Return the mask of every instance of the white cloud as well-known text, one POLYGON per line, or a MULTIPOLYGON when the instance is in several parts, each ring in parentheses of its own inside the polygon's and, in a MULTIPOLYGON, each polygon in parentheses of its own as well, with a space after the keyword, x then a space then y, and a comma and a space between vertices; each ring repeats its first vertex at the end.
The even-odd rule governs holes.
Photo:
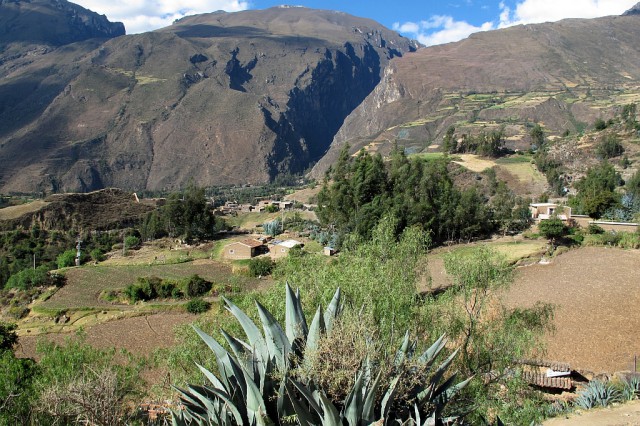
POLYGON ((499 13, 494 22, 486 22, 477 27, 465 21, 458 21, 450 16, 435 15, 426 20, 416 22, 394 23, 393 29, 415 39, 428 46, 461 40, 476 32, 508 27, 513 25, 556 21, 567 18, 593 18, 610 15, 619 15, 634 6, 639 0, 524 0, 516 2, 515 7, 510 7, 503 1, 499 3, 499 13))
POLYGON ((491 22, 486 22, 479 26, 475 26, 463 21, 457 21, 451 16, 434 15, 428 20, 417 23, 413 22, 402 23, 393 23, 393 29, 400 32, 407 34, 411 37, 416 39, 421 43, 428 46, 447 43, 461 40, 476 32, 494 29, 494 24, 491 22))
POLYGON ((100 0, 73 0, 78 4, 97 13, 106 15, 110 21, 119 21, 124 23, 128 34, 144 32, 170 25, 175 20, 188 15, 212 12, 219 10, 224 10, 230 12, 245 10, 249 7, 249 2, 242 0, 112 0, 108 1, 100 0))
POLYGON ((516 8, 512 11, 501 2, 501 8, 502 12, 500 16, 500 21, 498 26, 502 28, 513 25, 556 21, 567 18, 593 18, 610 15, 619 15, 636 4, 639 0, 525 0, 517 3, 516 8))

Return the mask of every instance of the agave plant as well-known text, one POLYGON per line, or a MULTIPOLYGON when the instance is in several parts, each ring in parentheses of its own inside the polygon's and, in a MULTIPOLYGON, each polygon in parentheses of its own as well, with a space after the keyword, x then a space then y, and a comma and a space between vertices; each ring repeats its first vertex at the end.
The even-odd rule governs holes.
POLYGON ((620 402, 621 398, 620 391, 614 387, 612 383, 598 380, 591 380, 588 384, 578 395, 575 401, 576 405, 584 409, 590 409, 596 407, 605 407, 615 402, 620 402))
POLYGON ((195 326, 195 331, 214 353, 217 361, 219 377, 202 366, 197 365, 211 384, 207 386, 190 385, 185 390, 176 388, 186 409, 172 413, 174 424, 220 424, 261 425, 272 424, 292 413, 285 390, 287 372, 293 363, 303 359, 304 347, 315 347, 321 335, 330 329, 342 308, 340 302, 341 294, 338 288, 325 312, 318 308, 310 326, 308 326, 300 301, 299 292, 295 292, 286 284, 286 309, 285 330, 278 324, 273 315, 258 302, 256 304, 262 325, 262 330, 237 306, 225 298, 226 307, 240 323, 246 336, 246 341, 238 339, 220 330, 231 350, 231 354, 214 339, 195 326))
POLYGON ((210 383, 205 386, 190 385, 185 389, 178 389, 184 409, 173 412, 173 424, 177 426, 194 424, 247 425, 264 425, 279 424, 283 418, 290 422, 294 420, 301 425, 366 425, 376 422, 424 425, 444 424, 440 414, 451 397, 466 385, 471 379, 455 384, 456 374, 441 382, 458 351, 453 353, 432 372, 436 359, 446 345, 445 336, 441 337, 417 359, 413 360, 416 344, 410 341, 408 332, 396 355, 391 377, 381 374, 366 358, 362 363, 353 386, 343 402, 332 401, 313 381, 299 376, 295 379, 289 375, 290 370, 304 361, 304 351, 315 349, 322 334, 330 331, 341 309, 339 288, 325 312, 319 306, 309 327, 301 306, 299 292, 295 292, 286 284, 286 314, 284 330, 271 313, 256 301, 262 327, 262 332, 250 318, 229 300, 225 299, 227 308, 241 324, 246 336, 246 341, 240 340, 222 330, 222 334, 232 352, 229 352, 213 338, 194 326, 197 333, 215 354, 218 366, 218 377, 204 367, 197 365, 210 383), (400 383, 403 378, 417 374, 418 370, 429 374, 429 379, 413 386, 403 392, 403 401, 411 401, 410 405, 396 400, 400 383))
POLYGON ((455 351, 431 373, 436 359, 446 344, 445 335, 441 337, 414 362, 408 362, 413 360, 416 343, 410 341, 407 331, 402 345, 396 355, 390 382, 386 389, 382 388, 383 375, 379 371, 374 379, 373 368, 367 360, 362 365, 352 388, 344 402, 337 406, 329 400, 324 392, 311 384, 305 385, 290 378, 287 389, 300 425, 358 425, 371 424, 375 422, 423 425, 436 425, 454 422, 455 418, 442 419, 442 411, 449 400, 469 383, 471 378, 455 384, 456 374, 451 375, 448 379, 440 383, 458 352, 455 351), (403 401, 413 401, 413 406, 403 403, 395 404, 401 379, 417 374, 429 375, 429 379, 424 382, 414 382, 413 386, 403 392, 403 401))

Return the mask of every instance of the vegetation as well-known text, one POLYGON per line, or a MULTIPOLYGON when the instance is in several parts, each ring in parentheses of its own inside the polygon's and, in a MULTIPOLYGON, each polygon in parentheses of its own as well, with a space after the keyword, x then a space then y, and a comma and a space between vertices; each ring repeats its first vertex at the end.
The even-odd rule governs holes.
POLYGON ((269 257, 263 256, 261 257, 254 258, 249 261, 249 275, 252 277, 257 277, 266 276, 270 275, 275 265, 274 261, 269 257))
POLYGON ((194 298, 186 303, 185 306, 186 311, 193 314, 198 314, 203 313, 209 310, 211 305, 210 303, 206 301, 201 298, 194 298))
POLYGON ((608 210, 620 204, 620 195, 616 192, 616 188, 621 184, 621 178, 612 165, 605 160, 597 166, 588 169, 586 176, 576 183, 575 186, 578 191, 577 195, 569 200, 570 204, 575 208, 577 213, 585 214, 595 219, 602 217, 608 210))
POLYGON ((141 228, 142 237, 146 240, 159 238, 167 236, 172 237, 181 237, 188 241, 211 238, 218 232, 227 226, 222 219, 214 215, 211 208, 208 204, 205 195, 205 190, 191 184, 183 191, 170 194, 165 205, 147 215, 141 228))
POLYGON ((601 159, 608 159, 620 156, 624 153, 624 149, 622 145, 618 136, 614 134, 609 134, 604 137, 598 145, 596 151, 597 156, 601 159))
POLYGON ((456 137, 454 127, 449 127, 443 139, 443 151, 450 154, 461 153, 471 153, 489 157, 497 157, 503 154, 505 141, 504 132, 503 128, 487 133, 483 131, 475 136, 470 134, 464 134, 459 138, 456 137))
POLYGON ((510 194, 505 185, 501 189, 501 197, 497 197, 492 204, 487 203, 487 197, 477 185, 462 190, 455 187, 447 158, 426 161, 419 158, 407 158, 402 149, 394 149, 389 166, 385 166, 380 155, 371 155, 363 151, 354 158, 349 157, 348 150, 344 148, 339 159, 318 195, 318 218, 324 226, 342 236, 352 233, 363 239, 369 238, 376 225, 385 214, 391 213, 398 219, 396 233, 407 227, 418 225, 429 231, 434 243, 439 244, 447 241, 468 240, 486 236, 498 229, 511 230, 528 225, 528 219, 523 216, 521 209, 516 209, 516 203, 521 207, 525 203, 510 194))

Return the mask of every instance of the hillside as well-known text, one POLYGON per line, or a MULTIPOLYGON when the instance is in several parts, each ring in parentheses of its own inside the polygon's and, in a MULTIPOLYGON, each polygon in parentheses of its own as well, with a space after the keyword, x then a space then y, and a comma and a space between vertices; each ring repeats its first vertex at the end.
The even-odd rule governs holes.
MULTIPOLYGON (((193 179, 198 186, 265 182, 280 173, 300 173, 325 153, 345 117, 376 87, 389 60, 415 49, 417 45, 372 21, 341 13, 294 7, 280 7, 260 11, 256 10, 234 13, 219 12, 184 18, 169 27, 149 33, 119 37, 106 41, 93 39, 56 48, 50 47, 28 59, 4 57, 0 62, 0 192, 17 191, 88 191, 111 186, 132 189, 172 189, 193 179)), ((43 31, 57 32, 57 26, 43 31)))
POLYGON ((337 156, 343 145, 348 142, 354 152, 364 147, 373 151, 388 152, 396 141, 410 152, 425 152, 437 150, 447 129, 454 125, 458 134, 474 134, 504 127, 508 145, 512 148, 528 149, 531 141, 529 134, 534 123, 540 123, 547 137, 553 139, 565 133, 580 134, 598 118, 606 120, 619 113, 623 105, 640 101, 640 16, 631 12, 623 16, 607 17, 589 20, 571 19, 553 23, 520 26, 489 32, 477 33, 460 42, 426 48, 392 61, 377 89, 348 117, 334 139, 330 151, 313 169, 312 176, 320 177, 337 156))

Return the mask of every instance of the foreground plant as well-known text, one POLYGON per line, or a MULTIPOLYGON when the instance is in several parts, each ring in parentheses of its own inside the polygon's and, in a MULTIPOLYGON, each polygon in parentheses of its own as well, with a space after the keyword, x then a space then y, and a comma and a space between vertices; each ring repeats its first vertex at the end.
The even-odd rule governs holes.
POLYGON ((194 326, 195 331, 215 354, 218 367, 218 377, 201 365, 197 365, 210 383, 204 386, 194 385, 178 390, 184 409, 173 412, 173 425, 208 424, 235 425, 264 425, 296 422, 301 425, 364 425, 379 421, 421 425, 442 424, 442 413, 448 401, 471 380, 456 383, 456 374, 444 380, 446 372, 456 355, 456 351, 434 370, 435 360, 447 344, 444 335, 414 361, 415 343, 410 341, 408 332, 397 354, 390 375, 365 358, 362 363, 355 382, 344 401, 331 400, 320 386, 297 371, 294 379, 291 371, 305 362, 305 352, 315 350, 322 335, 330 332, 341 309, 339 288, 324 314, 319 306, 309 327, 301 306, 299 294, 286 285, 286 316, 284 329, 278 324, 273 315, 256 301, 262 327, 262 332, 250 318, 229 300, 225 299, 228 309, 240 323, 246 335, 246 342, 221 331, 232 352, 228 351, 213 338, 194 326), (404 379, 418 375, 426 380, 419 382, 404 379))

